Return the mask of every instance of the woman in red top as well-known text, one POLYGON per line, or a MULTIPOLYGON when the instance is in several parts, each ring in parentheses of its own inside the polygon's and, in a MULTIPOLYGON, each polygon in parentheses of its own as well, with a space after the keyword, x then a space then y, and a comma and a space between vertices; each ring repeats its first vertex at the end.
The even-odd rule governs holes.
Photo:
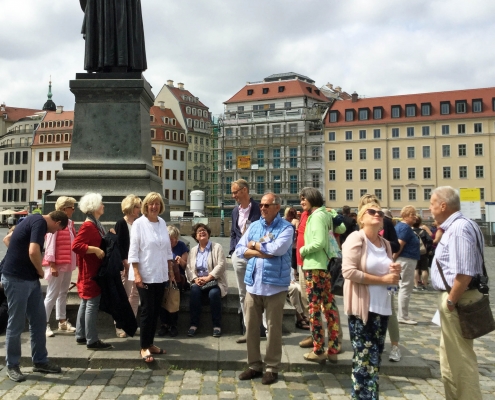
POLYGON ((88 349, 93 350, 107 349, 112 347, 112 346, 99 340, 96 326, 100 300, 101 296, 101 290, 98 284, 92 278, 96 276, 101 263, 105 255, 104 251, 100 249, 101 242, 104 235, 105 231, 98 219, 104 214, 104 206, 102 202, 102 196, 97 193, 88 193, 80 199, 79 206, 81 210, 87 217, 85 221, 82 225, 72 245, 72 250, 77 254, 79 270, 77 285, 78 291, 81 301, 77 317, 76 330, 76 340, 78 344, 86 344, 88 349))

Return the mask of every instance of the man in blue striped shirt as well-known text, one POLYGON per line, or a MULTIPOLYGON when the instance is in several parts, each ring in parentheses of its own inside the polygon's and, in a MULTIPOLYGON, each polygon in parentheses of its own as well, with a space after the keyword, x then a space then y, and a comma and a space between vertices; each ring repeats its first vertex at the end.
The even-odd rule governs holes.
POLYGON ((482 274, 482 253, 484 245, 483 235, 475 222, 464 217, 460 210, 460 200, 458 192, 450 186, 437 187, 432 193, 430 201, 430 211, 438 226, 445 231, 436 249, 431 269, 432 281, 433 288, 439 291, 438 304, 441 322, 440 361, 441 370, 445 391, 446 399, 457 399, 482 400, 479 382, 479 375, 476 355, 473 348, 473 340, 464 339, 462 336, 456 304, 467 304, 481 299, 482 295, 478 290, 469 290, 468 286, 475 274, 482 274), (437 261, 442 269, 447 283, 452 289, 448 294, 439 271, 437 261))

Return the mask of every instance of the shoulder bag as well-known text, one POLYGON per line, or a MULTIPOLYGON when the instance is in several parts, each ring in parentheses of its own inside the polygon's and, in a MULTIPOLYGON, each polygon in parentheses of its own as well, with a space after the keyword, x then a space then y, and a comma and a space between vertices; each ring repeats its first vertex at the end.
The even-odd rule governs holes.
POLYGON ((179 311, 180 301, 180 291, 178 287, 169 281, 169 285, 165 288, 162 302, 161 306, 170 313, 174 313, 179 311))

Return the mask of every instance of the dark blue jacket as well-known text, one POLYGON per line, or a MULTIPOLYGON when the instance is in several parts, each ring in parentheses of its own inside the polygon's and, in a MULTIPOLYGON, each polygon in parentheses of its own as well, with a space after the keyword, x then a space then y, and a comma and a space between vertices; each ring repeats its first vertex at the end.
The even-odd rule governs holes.
MULTIPOLYGON (((239 211, 238 205, 236 205, 232 212, 232 223, 230 237, 231 237, 230 244, 230 249, 229 254, 231 255, 235 250, 237 244, 242 236, 242 233, 238 225, 239 211)), ((251 207, 249 216, 248 217, 248 221, 253 222, 259 220, 261 216, 259 205, 251 198, 250 199, 251 207)))

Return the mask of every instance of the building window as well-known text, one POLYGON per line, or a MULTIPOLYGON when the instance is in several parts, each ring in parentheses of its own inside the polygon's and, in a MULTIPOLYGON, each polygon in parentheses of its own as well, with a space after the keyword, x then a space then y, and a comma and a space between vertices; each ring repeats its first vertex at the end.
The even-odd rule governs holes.
POLYGON ((52 161, 52 152, 47 152, 47 161, 50 162, 52 161))
POLYGON ((40 200, 42 199, 42 190, 38 190, 37 193, 37 199, 40 200))
POLYGON ((311 148, 312 160, 313 161, 319 161, 320 159, 320 147, 318 146, 314 146, 311 148))
POLYGON ((334 189, 330 189, 329 192, 329 200, 332 201, 336 201, 336 190, 334 189))
POLYGON ((365 169, 360 169, 360 180, 367 180, 367 170, 365 169))
POLYGON ((484 166, 476 166, 475 169, 476 174, 476 178, 484 178, 484 166))
POLYGON ((428 126, 423 126, 422 129, 422 136, 430 136, 430 127, 428 126))
POLYGON ((399 138, 399 128, 392 128, 392 138, 399 138))
POLYGON ((352 149, 347 149, 346 152, 346 161, 352 161, 352 149))
POLYGON ((449 135, 450 133, 450 126, 448 125, 442 125, 442 135, 449 135))
POLYGON ((366 160, 367 156, 366 151, 366 149, 361 149, 359 150, 360 156, 360 160, 366 160))
POLYGON ((69 159, 69 151, 64 151, 64 157, 63 155, 64 159, 63 157, 64 161, 65 161, 69 159))
POLYGON ((347 109, 349 110, 345 110, 345 121, 353 121, 354 119, 354 109, 347 109))
POLYGON ((328 156, 328 160, 331 161, 336 161, 336 154, 335 150, 329 150, 328 156))
POLYGON ((353 173, 352 169, 346 169, 346 180, 348 181, 352 181, 353 177, 353 173))
POLYGON ((256 134, 259 135, 264 135, 265 131, 265 127, 263 126, 256 126, 256 134))
POLYGON ((351 189, 346 189, 346 201, 353 201, 353 190, 351 189))
POLYGON ((480 188, 480 200, 485 200, 485 192, 484 188, 480 188))
POLYGON ((312 187, 315 188, 319 188, 320 186, 320 174, 312 174, 312 187))
POLYGON ((406 105, 406 117, 415 117, 416 115, 416 105, 414 104, 408 104, 410 105, 406 105))
POLYGON ((38 174, 38 180, 41 181, 43 180, 43 171, 39 171, 38 174))
POLYGON ((366 108, 362 108, 364 109, 359 109, 358 114, 359 120, 368 120, 369 118, 369 110, 366 108))
POLYGON ((400 157, 400 148, 396 147, 392 148, 392 158, 395 159, 399 159, 400 157))
POLYGON ((446 179, 450 179, 451 177, 451 168, 449 167, 443 167, 443 178, 446 179))
POLYGON ((273 168, 280 168, 281 162, 280 157, 280 153, 281 155, 280 149, 273 149, 273 168))
POLYGON ((416 199, 416 189, 414 188, 409 188, 408 191, 408 195, 409 201, 415 201, 416 199))
POLYGON ((381 148, 374 148, 374 159, 376 160, 380 160, 381 158, 381 148))
POLYGON ((289 124, 289 133, 297 134, 298 133, 298 129, 296 128, 298 128, 297 124, 289 124))
POLYGON ((373 131, 373 135, 374 139, 379 139, 381 135, 381 133, 380 129, 374 129, 373 131))
POLYGON ((392 106, 391 109, 391 117, 394 118, 400 118, 401 116, 401 106, 392 106))
POLYGON ((450 113, 450 102, 441 102, 440 105, 440 114, 445 115, 451 114, 450 113))
POLYGON ((401 189, 393 189, 393 197, 394 201, 400 201, 401 199, 401 189))
POLYGON ((338 121, 338 111, 330 111, 329 116, 329 122, 334 123, 338 121))
POLYGON ((289 164, 290 168, 297 168, 297 163, 298 165, 297 158, 297 148, 290 148, 289 151, 289 156, 290 154, 289 160, 289 164))
POLYGON ((458 155, 461 156, 466 156, 467 154, 466 145, 464 144, 459 144, 458 147, 458 155))
POLYGON ((352 140, 352 131, 346 131, 345 134, 345 140, 352 140))
POLYGON ((414 127, 407 127, 407 137, 414 137, 414 127))
POLYGON ((482 123, 474 123, 474 132, 477 133, 482 133, 482 123))
POLYGON ((431 167, 423 167, 423 179, 431 179, 431 167))
POLYGON ((60 161, 60 151, 56 151, 55 154, 55 161, 60 161))
MULTIPOLYGON (((172 178, 173 180, 177 180, 177 170, 172 170, 172 178)), ((202 172, 204 171, 199 171, 202 172)))
POLYGON ((185 152, 183 151, 181 151, 180 156, 180 161, 185 161, 185 152))
POLYGON ((365 140, 366 138, 366 130, 359 130, 359 139, 361 140, 365 140))
POLYGON ((475 156, 483 156, 483 144, 475 144, 474 147, 475 156))
POLYGON ((51 171, 47 171, 46 174, 46 180, 49 181, 51 180, 51 171))
POLYGON ((233 152, 231 151, 227 151, 225 154, 225 160, 226 158, 225 164, 225 168, 230 170, 231 168, 232 170, 233 162, 233 152))
POLYGON ((368 190, 366 189, 360 189, 360 197, 361 197, 368 193, 368 190))
POLYGON ((394 180, 400 180, 400 168, 393 168, 392 172, 394 173, 392 175, 394 180))
POLYGON ((192 161, 192 153, 190 152, 188 152, 188 161, 192 161))
POLYGON ((423 158, 430 158, 431 156, 430 146, 423 146, 423 158))
POLYGON ((408 179, 412 180, 416 179, 415 170, 415 168, 414 167, 410 167, 409 169, 408 167, 408 179))
POLYGON ((458 134, 465 134, 466 132, 465 128, 465 124, 458 124, 458 134))
MULTIPOLYGON (((40 152, 39 155, 39 162, 43 162, 44 158, 44 152, 40 152)), ((4 154, 7 155, 7 153, 4 154)))
POLYGON ((165 179, 169 180, 170 178, 170 169, 165 169, 165 179))
POLYGON ((170 159, 170 149, 165 149, 165 159, 168 159, 166 160, 170 159))
POLYGON ((442 156, 445 157, 450 157, 450 145, 442 145, 442 156))
POLYGON ((456 113, 466 113, 467 111, 467 101, 465 100, 455 101, 456 107, 456 113))
POLYGON ((474 113, 478 113, 483 111, 482 106, 482 100, 480 99, 475 99, 473 100, 472 101, 472 112, 474 113))
POLYGON ((381 180, 382 176, 382 173, 380 168, 376 168, 375 170, 374 168, 374 179, 377 180, 381 180))
POLYGON ((336 179, 336 170, 329 170, 329 181, 335 181, 336 179))
POLYGON ((281 178, 280 175, 275 175, 277 176, 273 176, 274 181, 273 185, 273 189, 274 193, 279 194, 281 193, 281 181, 280 183, 281 178))
POLYGON ((335 132, 328 132, 328 141, 335 141, 336 139, 336 137, 335 132))
POLYGON ((373 110, 373 118, 376 119, 382 119, 383 117, 383 111, 382 107, 374 107, 373 110))
POLYGON ((422 103, 421 106, 421 115, 424 116, 430 116, 431 114, 431 103, 422 103))
POLYGON ((188 172, 187 176, 188 174, 188 180, 191 180, 192 178, 192 172, 189 168, 188 172))
POLYGON ((22 164, 28 164, 28 153, 27 151, 23 151, 22 156, 22 164))
POLYGON ((289 180, 289 193, 293 194, 298 193, 298 188, 297 175, 290 175, 289 180))
POLYGON ((410 158, 408 159, 415 158, 415 147, 407 147, 407 157, 410 158))
POLYGON ((459 178, 467 178, 467 166, 459 166, 459 178))
POLYGON ((431 197, 431 190, 433 189, 429 188, 426 188, 422 191, 424 191, 424 199, 425 201, 429 201, 431 197))

